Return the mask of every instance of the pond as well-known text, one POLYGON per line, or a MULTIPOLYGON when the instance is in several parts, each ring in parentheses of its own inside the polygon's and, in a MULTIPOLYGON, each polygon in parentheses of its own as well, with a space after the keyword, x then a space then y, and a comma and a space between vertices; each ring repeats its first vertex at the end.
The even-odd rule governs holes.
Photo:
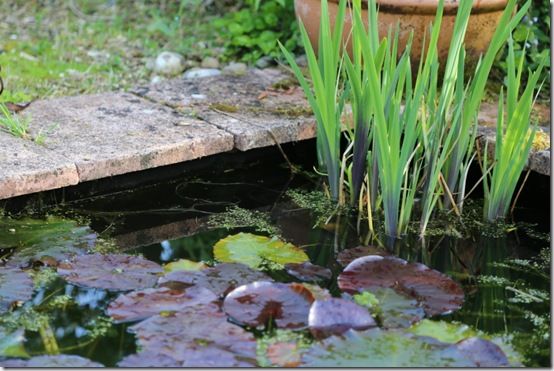
POLYGON ((169 179, 153 179, 130 190, 94 192, 76 191, 62 202, 30 202, 21 210, 6 204, 5 216, 0 221, 0 357, 0 365, 15 366, 316 366, 497 366, 501 365, 550 366, 550 241, 547 204, 523 199, 516 213, 517 223, 493 227, 481 224, 478 198, 468 206, 463 222, 438 217, 424 242, 411 234, 397 241, 370 238, 364 221, 344 210, 338 214, 320 191, 319 179, 313 176, 313 142, 284 148, 295 167, 293 174, 277 150, 209 159, 211 166, 175 171, 169 179))

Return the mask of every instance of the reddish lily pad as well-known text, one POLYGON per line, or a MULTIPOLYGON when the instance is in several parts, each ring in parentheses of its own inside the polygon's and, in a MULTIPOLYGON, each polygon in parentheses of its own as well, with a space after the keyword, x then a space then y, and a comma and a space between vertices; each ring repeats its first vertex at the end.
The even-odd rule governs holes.
POLYGON ((115 291, 124 291, 148 288, 154 286, 158 278, 158 274, 163 271, 162 267, 156 263, 137 256, 118 254, 108 255, 93 254, 78 256, 70 262, 63 262, 58 265, 58 273, 69 282, 81 286, 93 288, 98 288, 115 291))
POLYGON ((309 290, 314 298, 314 300, 326 300, 332 298, 332 296, 330 292, 325 288, 320 287, 320 286, 315 284, 303 283, 302 286, 309 290))
POLYGON ((310 282, 315 282, 328 280, 332 278, 332 273, 330 269, 321 266, 315 265, 309 262, 305 262, 301 263, 289 263, 285 265, 285 269, 288 274, 296 278, 301 281, 310 282))
POLYGON ((352 248, 346 249, 339 252, 336 259, 338 263, 344 267, 351 263, 354 260, 358 258, 371 255, 386 256, 391 255, 386 251, 380 247, 369 245, 371 246, 359 246, 352 248))
POLYGON ((42 368, 46 367, 57 368, 83 368, 81 367, 93 368, 104 367, 104 365, 76 355, 69 355, 61 354, 59 355, 51 355, 37 356, 26 360, 16 359, 11 359, 3 361, 0 361, 0 366, 6 367, 27 368, 42 368))
POLYGON ((475 367, 475 363, 453 346, 428 337, 422 337, 396 330, 385 331, 377 328, 364 331, 349 330, 341 336, 332 336, 320 342, 314 343, 309 351, 303 355, 303 366, 313 367, 398 367, 475 367))
POLYGON ((18 268, 4 267, 0 267, 0 312, 7 311, 14 303, 27 301, 27 300, 31 299, 33 292, 33 282, 29 275, 24 271, 18 268))
POLYGON ((269 345, 266 354, 268 359, 274 366, 281 367, 298 367, 301 363, 301 353, 299 350, 298 345, 294 342, 278 342, 269 345))
POLYGON ((127 322, 141 320, 160 313, 165 312, 179 311, 186 307, 202 304, 208 304, 217 301, 217 296, 209 290, 202 287, 193 286, 183 290, 175 290, 165 287, 144 289, 146 290, 136 291, 121 295, 115 300, 110 303, 107 310, 107 314, 113 318, 116 322, 127 322))
POLYGON ((305 328, 308 324, 308 318, 310 307, 314 299, 310 291, 299 284, 290 284, 276 283, 265 281, 260 281, 238 287, 226 296, 224 302, 224 310, 233 320, 240 324, 252 327, 260 327, 265 326, 270 319, 274 319, 277 327, 281 328, 296 329, 300 329, 305 328))
POLYGON ((461 341, 455 345, 456 349, 469 359, 473 361, 477 367, 509 367, 510 363, 505 354, 499 346, 490 341, 476 337, 472 337, 461 341))
POLYGON ((159 283, 161 286, 174 287, 185 287, 194 285, 204 287, 210 290, 219 296, 223 296, 237 287, 254 281, 263 280, 268 281, 272 280, 265 274, 254 270, 243 264, 237 263, 223 263, 216 266, 198 271, 177 271, 171 272, 160 278, 159 283))
MULTIPOLYGON (((161 356, 171 357, 182 364, 191 359, 198 359, 198 353, 206 354, 213 351, 205 348, 215 348, 219 350, 221 359, 212 359, 213 362, 232 364, 241 363, 255 365, 256 351, 256 342, 254 336, 240 327, 228 322, 225 314, 219 310, 217 305, 211 304, 187 307, 180 311, 167 315, 155 315, 130 327, 129 331, 135 333, 142 351, 161 356)), ((217 354, 211 355, 217 358, 217 354)))
POLYGON ((407 294, 418 301, 424 309, 426 314, 430 316, 448 313, 460 308, 464 299, 464 295, 462 287, 447 276, 422 264, 416 263, 408 263, 404 260, 396 257, 370 255, 356 259, 350 263, 338 277, 338 285, 344 292, 353 293, 375 290, 379 288, 392 288, 401 293, 407 294))
POLYGON ((166 368, 173 367, 171 368, 181 367, 182 363, 169 356, 163 354, 159 354, 153 351, 141 351, 141 352, 127 356, 120 361, 117 365, 118 367, 127 368, 166 368))
POLYGON ((367 309, 353 302, 337 298, 334 298, 322 301, 317 300, 312 304, 309 315, 309 324, 310 330, 313 336, 320 339, 333 335, 339 335, 350 329, 365 330, 377 326, 376 322, 369 313, 367 309))

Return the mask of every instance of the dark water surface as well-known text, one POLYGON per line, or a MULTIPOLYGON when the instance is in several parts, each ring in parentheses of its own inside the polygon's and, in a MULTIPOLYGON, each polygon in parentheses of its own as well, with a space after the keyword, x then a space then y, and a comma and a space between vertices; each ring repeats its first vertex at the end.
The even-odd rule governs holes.
MULTIPOLYGON (((279 153, 272 153, 259 158, 226 162, 156 183, 147 184, 131 190, 67 201, 60 205, 37 210, 39 214, 46 212, 77 218, 84 217, 95 232, 114 239, 124 253, 138 254, 159 263, 165 263, 182 258, 198 261, 213 261, 212 246, 223 237, 241 231, 254 231, 251 227, 230 230, 206 225, 208 217, 233 205, 267 212, 285 240, 305 249, 312 263, 332 268, 335 278, 341 270, 335 259, 338 252, 361 244, 355 219, 344 217, 331 228, 314 228, 313 214, 293 204, 285 194, 289 188, 317 189, 317 179, 305 174, 292 175, 279 153)), ((466 296, 462 309, 441 319, 459 321, 491 334, 507 334, 514 338, 514 347, 532 360, 525 363, 534 366, 549 366, 551 349, 532 349, 546 342, 538 342, 539 331, 533 316, 544 317, 550 310, 550 299, 538 301, 516 295, 517 287, 527 287, 550 293, 550 279, 548 271, 529 268, 527 260, 534 259, 541 250, 549 246, 548 240, 531 236, 521 229, 498 238, 476 234, 473 238, 459 239, 443 235, 430 238, 423 242, 411 235, 397 242, 392 249, 393 254, 411 262, 420 262, 449 275, 463 285, 466 296)), ((128 325, 113 325, 94 340, 90 341, 90 332, 103 327, 97 318, 104 317, 105 306, 118 295, 103 290, 78 288, 59 278, 36 292, 33 300, 24 306, 30 307, 56 295, 69 295, 77 304, 52 309, 50 326, 62 353, 77 354, 112 367, 126 355, 136 352, 134 336, 126 331, 128 325)), ((540 222, 533 230, 548 234, 549 220, 544 218, 548 213, 539 201, 525 200, 515 217, 532 222, 540 222)), ((299 146, 288 151, 291 161, 302 166, 310 174, 313 149, 308 146, 299 146)), ((27 331, 26 349, 32 354, 44 354, 43 340, 36 331, 27 331)), ((339 294, 334 278, 328 288, 334 294, 339 294)), ((281 280, 290 281, 285 274, 277 275, 281 280)))

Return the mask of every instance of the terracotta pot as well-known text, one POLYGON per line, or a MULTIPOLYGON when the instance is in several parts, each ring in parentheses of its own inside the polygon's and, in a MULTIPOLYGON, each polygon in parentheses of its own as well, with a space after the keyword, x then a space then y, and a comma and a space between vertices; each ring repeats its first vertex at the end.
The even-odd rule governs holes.
MULTIPOLYGON (((400 26, 399 42, 400 46, 399 51, 403 51, 411 30, 414 31, 411 56, 413 66, 419 63, 424 35, 429 38, 428 27, 434 19, 437 10, 438 0, 376 0, 379 7, 378 17, 380 38, 386 36, 390 26, 395 27, 398 21, 400 26)), ((486 51, 508 0, 475 0, 466 33, 465 44, 468 60, 476 60, 480 54, 486 51)), ((320 0, 295 0, 295 8, 297 17, 305 26, 312 44, 317 51, 319 30, 320 10, 320 0)), ((445 0, 444 10, 440 36, 438 43, 438 53, 441 64, 445 64, 454 25, 459 0, 445 0)), ((328 0, 331 25, 334 25, 338 7, 339 0, 328 0)), ((352 23, 350 12, 347 11, 343 39, 346 39, 351 29, 352 23)), ((367 22, 367 8, 362 15, 367 22)), ((367 1, 362 1, 363 4, 367 7, 367 1)), ((350 54, 350 46, 348 48, 350 54)))

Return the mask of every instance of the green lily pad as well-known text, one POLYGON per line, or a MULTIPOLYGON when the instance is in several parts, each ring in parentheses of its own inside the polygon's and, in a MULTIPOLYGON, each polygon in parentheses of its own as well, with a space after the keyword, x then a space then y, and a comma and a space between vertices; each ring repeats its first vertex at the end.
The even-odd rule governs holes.
POLYGON ((423 336, 430 336, 447 343, 454 343, 471 337, 478 336, 478 332, 467 325, 455 322, 436 321, 425 319, 416 324, 409 329, 410 332, 416 335, 423 336))
POLYGON ((416 323, 425 317, 425 311, 416 300, 400 293, 398 293, 394 290, 389 288, 382 288, 374 291, 375 296, 379 302, 378 307, 378 315, 381 321, 381 325, 385 328, 406 328, 416 323))
POLYGON ((431 338, 417 336, 397 330, 386 331, 379 329, 372 329, 360 332, 353 330, 349 330, 341 336, 333 336, 314 344, 310 350, 303 356, 303 366, 312 367, 456 367, 475 367, 475 363, 469 359, 453 345, 437 341, 431 338))
POLYGON ((179 260, 165 264, 163 267, 165 273, 168 273, 176 271, 199 271, 208 268, 208 266, 202 262, 196 262, 186 259, 179 259, 179 260))
POLYGON ((248 233, 241 233, 229 236, 217 242, 214 247, 214 257, 221 262, 236 262, 245 264, 253 268, 259 268, 265 261, 282 265, 289 263, 300 263, 310 260, 305 252, 299 248, 289 243, 284 242, 275 237, 271 238, 264 236, 260 236, 248 233))
POLYGON ((41 368, 45 367, 58 368, 92 368, 105 367, 101 364, 76 355, 58 354, 60 355, 46 355, 33 357, 27 360, 15 359, 11 359, 3 361, 0 361, 0 366, 6 367, 25 368, 41 368))
POLYGON ((88 226, 82 226, 72 220, 52 216, 45 219, 38 219, 26 218, 22 219, 0 218, 0 248, 13 248, 14 252, 9 258, 6 265, 11 266, 24 267, 35 261, 41 261, 47 264, 52 265, 61 260, 70 258, 76 255, 81 255, 86 253, 88 249, 94 246, 97 237, 88 226))
POLYGON ((24 333, 24 329, 22 328, 15 331, 11 332, 0 330, 0 357, 11 357, 28 358, 29 356, 23 344, 25 340, 24 333))

